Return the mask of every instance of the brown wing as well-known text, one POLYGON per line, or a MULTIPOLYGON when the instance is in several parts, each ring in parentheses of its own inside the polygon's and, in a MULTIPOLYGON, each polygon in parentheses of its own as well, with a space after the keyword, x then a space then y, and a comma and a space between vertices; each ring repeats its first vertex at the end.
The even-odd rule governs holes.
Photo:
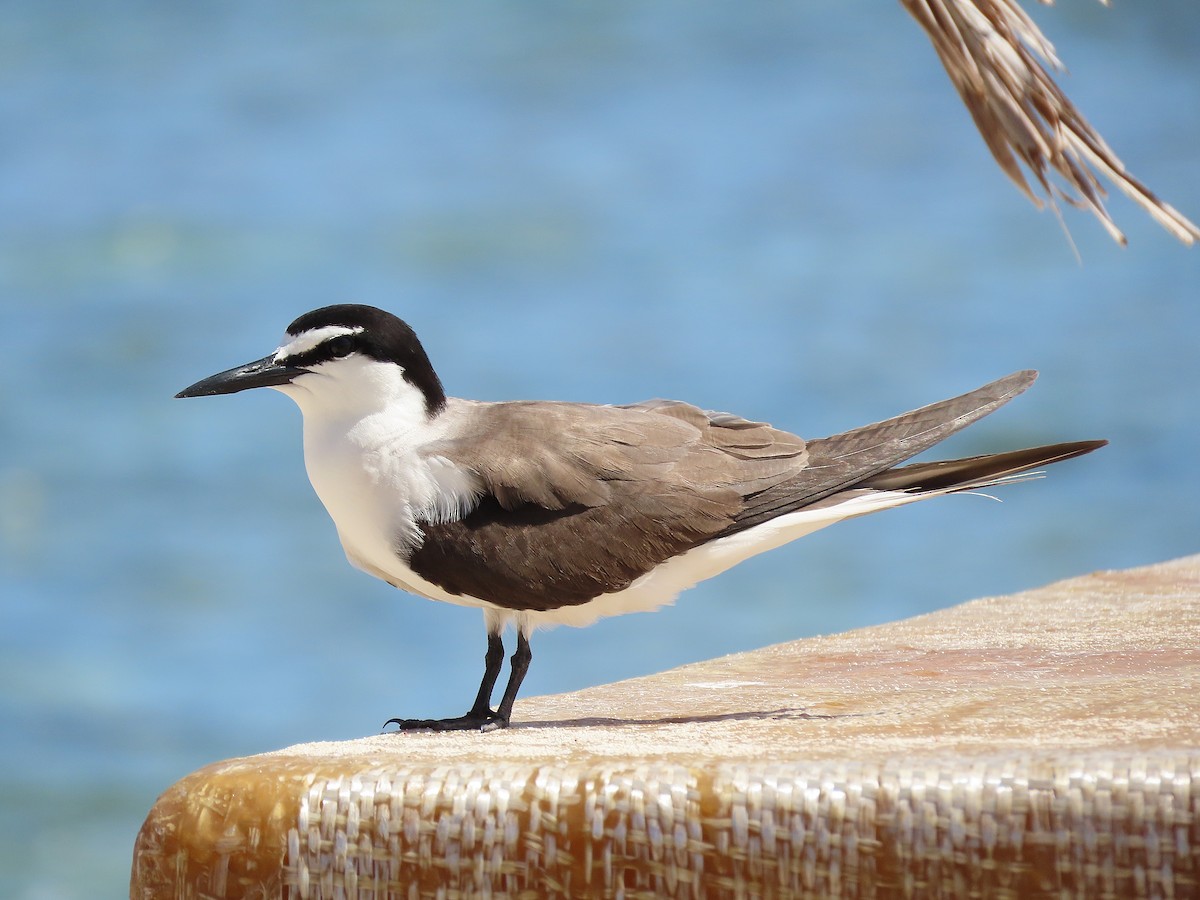
POLYGON ((620 590, 658 564, 721 533, 736 521, 748 490, 765 490, 792 476, 806 455, 804 440, 768 426, 674 402, 654 401, 623 408, 535 402, 473 405, 463 420, 470 422, 470 432, 428 450, 478 474, 486 492, 472 512, 457 522, 423 524, 424 540, 408 559, 415 572, 454 594, 466 594, 511 608, 546 609, 582 603, 601 594, 620 590))
POLYGON ((876 478, 868 487, 883 487, 880 475, 999 407, 1029 386, 1037 374, 1022 371, 961 396, 829 438, 810 442, 762 424, 672 401, 652 401, 622 408, 549 403, 474 404, 462 420, 470 423, 469 432, 429 450, 477 473, 485 493, 473 511, 457 522, 423 524, 424 543, 412 552, 408 564, 419 574, 452 593, 466 594, 514 609, 546 609, 578 604, 623 588, 665 560, 711 539, 738 532, 876 478))

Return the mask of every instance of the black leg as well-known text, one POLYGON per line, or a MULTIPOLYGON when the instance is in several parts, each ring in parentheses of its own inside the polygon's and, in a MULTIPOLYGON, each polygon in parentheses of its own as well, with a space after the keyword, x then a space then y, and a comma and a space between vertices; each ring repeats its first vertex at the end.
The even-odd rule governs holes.
POLYGON ((512 705, 531 658, 527 640, 520 634, 518 638, 518 647, 512 659, 512 672, 499 710, 494 712, 490 707, 491 696, 503 662, 504 649, 501 636, 498 632, 488 634, 488 646, 485 656, 485 670, 476 699, 470 710, 463 716, 444 719, 407 719, 393 718, 384 723, 384 728, 395 723, 400 731, 415 730, 449 731, 454 730, 474 730, 489 731, 507 727, 512 705), (518 662, 522 667, 518 675, 518 662))
POLYGON ((490 728, 485 728, 485 730, 507 727, 509 722, 513 705, 523 680, 528 670, 532 657, 530 646, 525 634, 518 630, 518 642, 517 647, 510 661, 511 668, 509 680, 490 728))
POLYGON ((491 714, 490 706, 492 693, 502 666, 504 650, 501 633, 488 634, 488 645, 485 657, 485 670, 476 699, 468 715, 481 715, 486 717, 491 714))

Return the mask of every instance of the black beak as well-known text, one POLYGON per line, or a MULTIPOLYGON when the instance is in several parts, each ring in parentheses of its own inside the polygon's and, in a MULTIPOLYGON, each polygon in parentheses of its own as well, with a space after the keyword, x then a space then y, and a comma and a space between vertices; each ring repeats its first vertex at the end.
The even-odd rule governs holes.
POLYGON ((176 394, 176 398, 183 398, 234 393, 253 388, 286 384, 310 370, 277 363, 272 355, 214 375, 197 382, 176 394))

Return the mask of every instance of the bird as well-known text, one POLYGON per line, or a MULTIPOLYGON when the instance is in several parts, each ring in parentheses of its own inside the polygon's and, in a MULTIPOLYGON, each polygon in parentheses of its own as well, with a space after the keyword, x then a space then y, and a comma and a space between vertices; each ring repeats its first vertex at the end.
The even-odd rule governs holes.
POLYGON ((387 311, 360 304, 336 304, 303 314, 289 325, 278 348, 267 356, 198 381, 175 395, 180 398, 219 395, 267 386, 290 397, 302 411, 305 466, 312 486, 332 519, 349 563, 404 591, 430 599, 482 609, 487 639, 484 676, 467 713, 442 719, 390 718, 384 725, 402 731, 493 731, 509 727, 515 700, 532 659, 530 636, 538 627, 562 624, 585 627, 601 617, 660 608, 686 589, 747 559, 837 522, 928 498, 1004 484, 1040 475, 1036 468, 1092 452, 1107 441, 1077 441, 935 462, 902 463, 995 410, 1031 386, 1038 373, 1018 371, 957 397, 828 437, 808 440, 766 424, 668 399, 613 406, 563 401, 479 401, 448 396, 412 326, 387 311), (497 705, 491 699, 504 662, 503 634, 511 624, 517 634, 507 682, 497 705))

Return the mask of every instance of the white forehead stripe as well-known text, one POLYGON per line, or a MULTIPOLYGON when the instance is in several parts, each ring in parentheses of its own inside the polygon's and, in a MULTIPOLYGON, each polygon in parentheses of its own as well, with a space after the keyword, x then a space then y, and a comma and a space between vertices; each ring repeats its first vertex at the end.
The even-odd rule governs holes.
POLYGON ((338 336, 358 334, 364 330, 361 326, 348 327, 346 326, 331 325, 305 331, 294 337, 285 336, 285 341, 275 353, 275 360, 280 361, 306 352, 314 348, 323 342, 338 336))

